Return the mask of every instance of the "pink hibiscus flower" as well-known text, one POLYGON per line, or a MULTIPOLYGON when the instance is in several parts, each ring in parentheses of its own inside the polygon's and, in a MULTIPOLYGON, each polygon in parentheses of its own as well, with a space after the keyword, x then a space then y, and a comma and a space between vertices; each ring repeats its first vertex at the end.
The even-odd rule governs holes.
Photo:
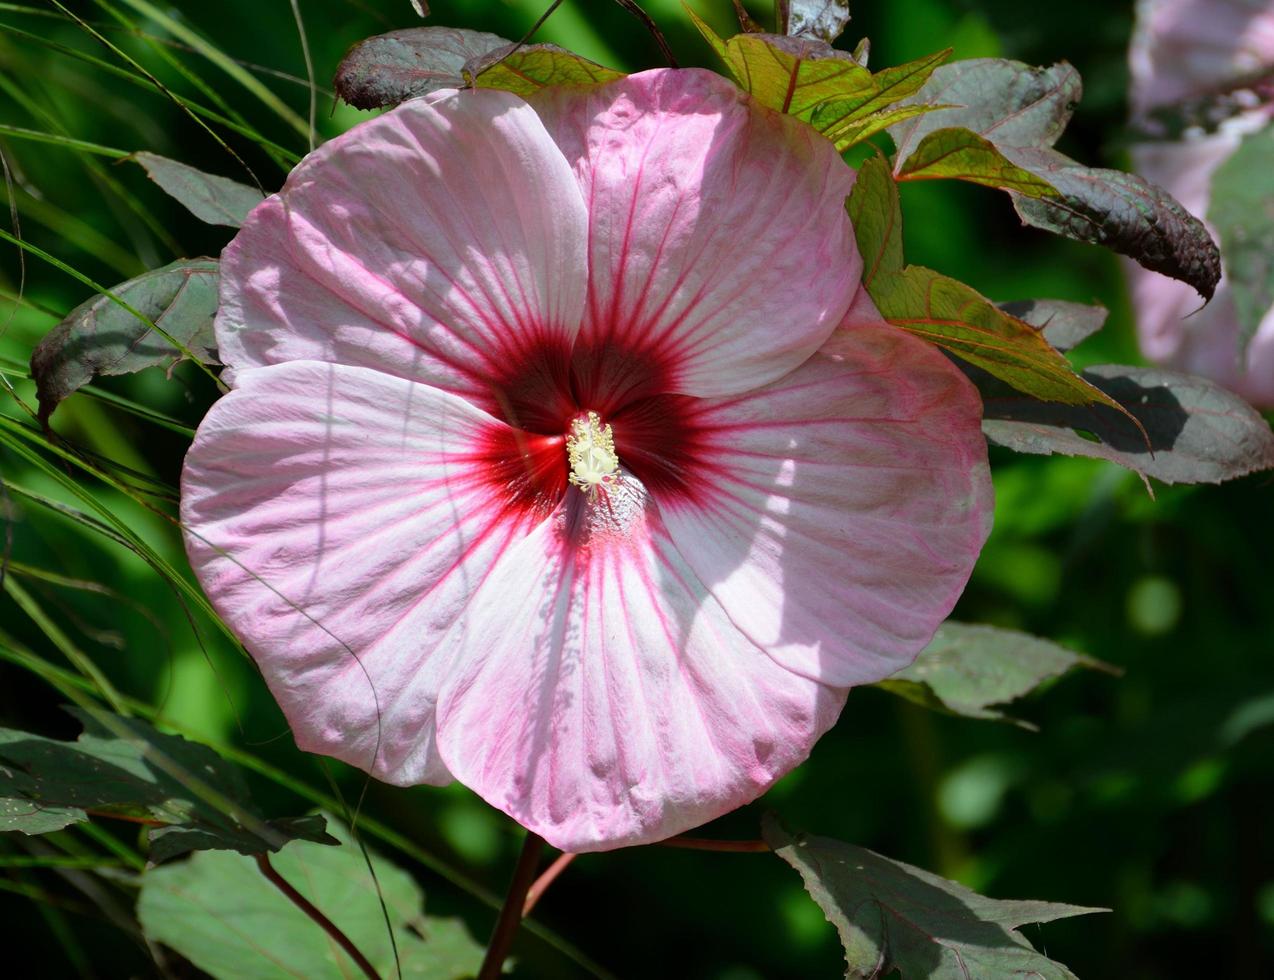
POLYGON ((589 90, 547 91, 530 103, 498 91, 447 92, 410 102, 324 145, 296 168, 283 190, 256 209, 224 254, 217 336, 234 387, 207 415, 184 464, 182 508, 191 560, 211 601, 253 654, 303 749, 338 757, 394 784, 462 782, 559 848, 580 852, 662 839, 751 801, 802 760, 840 712, 848 686, 882 679, 911 661, 956 602, 989 529, 991 493, 977 393, 937 350, 875 319, 858 285, 861 269, 843 203, 855 177, 825 140, 799 122, 762 108, 711 72, 658 70, 589 90))
MULTIPOLYGON (((1138 8, 1138 26, 1130 52, 1131 85, 1130 98, 1134 114, 1140 118, 1159 108, 1224 93, 1232 87, 1274 74, 1274 0, 1142 0, 1138 8)), ((1258 405, 1274 407, 1274 309, 1269 310, 1243 352, 1235 300, 1224 276, 1206 308, 1191 286, 1128 264, 1142 353, 1152 361, 1213 378, 1258 405)), ((1204 220, 1210 204, 1212 179, 1217 169, 1236 151, 1243 137, 1269 123, 1274 113, 1274 104, 1258 104, 1224 122, 1216 133, 1188 132, 1181 141, 1163 140, 1136 144, 1131 151, 1136 171, 1169 191, 1187 210, 1204 220)), ((1267 95, 1274 77, 1263 82, 1267 95)))

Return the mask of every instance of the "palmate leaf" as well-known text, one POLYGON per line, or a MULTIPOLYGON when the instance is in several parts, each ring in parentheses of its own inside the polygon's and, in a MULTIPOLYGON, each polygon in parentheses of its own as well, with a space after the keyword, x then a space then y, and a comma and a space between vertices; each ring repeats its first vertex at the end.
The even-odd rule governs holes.
POLYGON ((1274 305, 1274 125, 1267 125, 1262 130, 1245 136, 1236 151, 1218 167, 1212 178, 1208 218, 1220 237, 1226 276, 1238 315, 1240 343, 1244 348, 1274 305))
POLYGON ((509 40, 487 32, 441 27, 422 27, 394 31, 368 38, 352 46, 340 63, 333 81, 337 96, 357 108, 369 109, 395 105, 409 98, 428 94, 439 89, 461 87, 466 83, 461 71, 468 62, 511 44, 509 40))
POLYGON ((624 73, 598 64, 552 44, 518 46, 511 45, 491 51, 468 62, 463 69, 465 77, 477 87, 501 89, 527 98, 544 88, 552 86, 589 87, 624 78, 624 73))
POLYGON ((1026 729, 1034 726, 1008 718, 993 707, 1019 699, 1047 681, 1080 666, 1113 671, 1106 664, 1071 651, 1049 641, 1020 632, 988 626, 948 622, 943 624, 913 664, 876 685, 920 704, 969 718, 1013 721, 1026 729))
POLYGON ((1036 901, 1008 901, 986 898, 957 883, 853 845, 813 835, 787 833, 772 816, 765 817, 764 837, 777 854, 800 873, 806 888, 841 936, 850 980, 876 980, 896 973, 903 980, 1023 980, 1076 980, 1065 966, 1040 953, 1018 932, 1021 926, 1107 910, 1036 901))
MULTIPOLYGON (((206 852, 144 872, 137 912, 146 938, 175 950, 201 970, 220 980, 296 980, 348 980, 359 973, 347 955, 304 913, 267 881, 251 858, 224 852, 206 852)), ((482 961, 482 952, 459 919, 428 917, 423 912, 423 895, 409 874, 373 852, 369 852, 376 879, 346 829, 333 819, 330 824, 338 848, 298 842, 271 859, 274 869, 331 920, 371 962, 383 978, 395 977, 397 963, 403 976, 434 980, 473 977, 482 961)))
POLYGON ((129 158, 140 164, 154 182, 201 220, 208 223, 237 228, 241 226, 247 214, 266 197, 260 190, 221 176, 208 174, 186 164, 155 154, 143 151, 132 154, 129 158))
POLYGON ((331 845, 321 816, 269 821, 253 812, 240 772, 205 746, 177 736, 161 734, 147 723, 98 710, 67 708, 85 727, 77 742, 67 742, 9 729, 0 729, 0 829, 33 834, 44 833, 88 819, 89 812, 152 821, 150 859, 156 863, 193 849, 228 849, 251 855, 273 851, 298 838, 331 845))
POLYGON ((1099 244, 1135 259, 1145 267, 1191 284, 1205 298, 1211 297, 1220 275, 1219 254, 1204 225, 1161 189, 1136 176, 1122 172, 1084 166, 1051 149, 1068 122, 1082 91, 1078 73, 1064 63, 1045 69, 1001 59, 976 59, 939 68, 907 104, 946 106, 890 128, 897 150, 895 169, 900 180, 949 176, 1009 191, 1024 223, 1084 242, 1099 244), (1056 193, 1032 193, 1039 184, 1023 184, 1024 172, 1056 193), (956 166, 940 151, 965 146, 956 166), (946 162, 945 170, 932 166, 929 156, 946 162))
POLYGON ((872 74, 852 55, 835 49, 817 37, 745 33, 723 40, 692 11, 688 11, 693 22, 724 63, 738 84, 763 105, 800 118, 827 136, 841 151, 903 119, 935 109, 928 105, 891 109, 893 105, 918 91, 930 74, 950 53, 949 49, 905 65, 872 74))

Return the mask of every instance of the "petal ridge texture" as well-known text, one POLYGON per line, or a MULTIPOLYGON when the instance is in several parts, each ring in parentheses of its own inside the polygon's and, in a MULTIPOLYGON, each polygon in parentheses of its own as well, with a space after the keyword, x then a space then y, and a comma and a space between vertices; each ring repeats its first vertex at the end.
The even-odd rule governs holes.
POLYGON ((204 418, 184 465, 181 512, 191 563, 215 607, 258 662, 302 749, 337 757, 395 785, 460 781, 559 848, 579 852, 650 842, 679 833, 753 800, 803 760, 841 712, 849 686, 883 678, 911 662, 960 595, 989 529, 992 498, 976 390, 937 350, 881 322, 859 288, 861 265, 843 204, 855 177, 829 143, 802 123, 758 106, 731 84, 704 70, 653 70, 589 90, 544 90, 529 103, 503 92, 450 90, 409 102, 326 144, 301 163, 281 191, 255 209, 225 253, 217 335, 233 387, 204 418), (615 479, 585 490, 569 483, 568 440, 589 413, 614 436, 615 479))

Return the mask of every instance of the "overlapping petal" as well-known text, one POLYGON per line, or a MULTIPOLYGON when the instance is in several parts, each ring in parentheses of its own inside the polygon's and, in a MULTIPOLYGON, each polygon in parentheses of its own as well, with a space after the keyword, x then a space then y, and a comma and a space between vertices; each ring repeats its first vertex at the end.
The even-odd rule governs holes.
POLYGON ((836 720, 846 692, 786 671, 745 638, 672 545, 646 493, 629 474, 623 498, 590 513, 579 494, 569 498, 564 522, 545 522, 507 553, 473 597, 465 627, 454 628, 445 642, 455 650, 455 668, 442 690, 439 705, 439 748, 448 768, 465 784, 560 849, 584 851, 650 842, 681 832, 749 802, 806 757, 815 740, 836 720))
POLYGON ((334 756, 396 783, 449 781, 432 743, 437 690, 455 652, 438 640, 465 619, 468 600, 500 554, 536 525, 537 512, 509 504, 507 494, 491 483, 492 465, 479 450, 508 428, 456 396, 366 368, 304 361, 242 371, 236 389, 216 403, 201 426, 183 471, 182 516, 191 563, 218 612, 252 652, 303 749, 334 756))
POLYGON ((587 286, 585 206, 572 172, 535 113, 523 101, 507 93, 486 90, 444 93, 410 102, 323 145, 294 169, 283 190, 255 209, 224 254, 217 335, 222 361, 236 369, 303 359, 360 365, 439 386, 486 403, 515 353, 537 343, 568 346, 578 330, 587 286))
POLYGON ((701 396, 729 395, 768 383, 791 370, 821 346, 843 316, 857 288, 862 266, 843 205, 855 177, 828 141, 797 120, 754 105, 737 87, 709 71, 644 72, 586 92, 547 89, 532 101, 579 178, 589 213, 590 286, 583 341, 654 352, 674 368, 670 390, 701 396))
POLYGON ((934 348, 886 324, 858 325, 839 333, 818 355, 784 378, 753 393, 701 405, 694 423, 700 447, 692 494, 656 495, 673 544, 735 623, 778 662, 803 675, 839 686, 876 681, 909 664, 952 608, 964 587, 991 526, 992 495, 978 395, 962 373, 934 348))

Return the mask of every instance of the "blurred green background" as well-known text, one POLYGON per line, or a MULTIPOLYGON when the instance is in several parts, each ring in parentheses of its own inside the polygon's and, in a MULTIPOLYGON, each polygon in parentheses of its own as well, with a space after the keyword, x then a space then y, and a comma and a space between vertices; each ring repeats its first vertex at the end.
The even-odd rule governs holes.
MULTIPOLYGON (((965 882, 990 895, 1112 907, 1113 913, 1027 929, 1028 939, 1085 978, 1274 977, 1274 569, 1268 476, 1215 487, 1145 490, 1136 476, 1095 461, 1025 458, 995 451, 996 527, 957 616, 1043 634, 1125 669, 1122 680, 1086 671, 1015 707, 1041 731, 938 716, 870 688, 852 694, 841 722, 805 764, 756 805, 722 820, 707 833, 754 837, 761 806, 777 809, 791 826, 845 839, 965 882)), ((116 513, 176 566, 184 563, 176 529, 160 515, 66 467, 42 468, 0 447, 0 540, 28 609, 0 593, 0 638, 64 665, 62 642, 86 653, 120 689, 202 737, 238 746, 321 789, 328 779, 317 760, 299 753, 251 664, 196 616, 197 636, 174 592, 139 556, 55 512, 79 487, 116 513), (33 604, 51 621, 42 628, 28 613, 33 604)), ((536 916, 616 975, 737 979, 840 976, 844 968, 835 935, 788 866, 768 856, 645 849, 581 857, 548 893, 536 916)), ((1090 0, 1044 5, 996 0, 857 0, 845 46, 867 34, 876 69, 953 46, 957 57, 1004 56, 1044 65, 1066 58, 1080 69, 1087 93, 1061 148, 1083 162, 1121 165, 1130 4, 1090 0)), ((305 152, 306 70, 290 0, 145 3, 119 0, 66 4, 168 88, 238 118, 296 154, 305 152), (203 38, 283 101, 291 121, 190 45, 203 38)), ((0 125, 52 132, 128 151, 147 149, 246 181, 242 166, 159 90, 105 69, 138 70, 51 5, 0 3, 0 125)), ((217 255, 230 231, 200 224, 151 185, 135 165, 0 133, 22 236, 105 286, 181 256, 217 255)), ((908 258, 962 279, 998 300, 1051 297, 1103 303, 1113 311, 1106 330, 1081 348, 1080 361, 1137 361, 1121 266, 1107 253, 1021 228, 1005 195, 962 185, 933 183, 903 187, 908 258)), ((24 852, 0 838, 0 933, 46 976, 155 976, 142 944, 115 925, 72 875, 7 866, 4 857, 24 852)), ((168 380, 159 372, 104 382, 60 407, 53 426, 66 440, 118 463, 122 478, 172 494, 188 437, 113 406, 111 396, 133 399, 193 428, 216 392, 188 365, 168 380)), ((463 788, 401 790, 369 784, 364 808, 439 859, 501 893, 522 832, 463 788)), ((0 412, 19 419, 34 397, 21 371, 39 337, 93 291, 67 274, 6 244, 0 247, 0 364, 15 393, 0 392, 0 412)), ((332 103, 329 79, 346 48, 367 35, 420 24, 407 0, 299 0, 316 74, 318 131, 330 137, 367 115, 332 103)), ((629 71, 658 64, 658 50, 629 15, 606 0, 567 0, 539 36, 629 71)), ((77 727, 56 709, 62 698, 30 672, 0 661, 0 724, 71 738, 77 727)), ((543 0, 437 0, 430 21, 520 37, 542 10, 543 0)), ((417 874, 432 913, 460 914, 483 941, 495 915, 463 886, 383 845, 375 845, 417 874)), ((677 0, 645 0, 684 64, 711 64, 677 0)), ((542 940, 522 934, 515 976, 572 978, 588 972, 542 940)), ((271 190, 285 171, 249 140, 213 126, 271 190)), ((301 800, 264 778, 252 787, 269 810, 297 813, 301 800)), ((723 33, 733 30, 729 0, 697 0, 695 7, 723 33)), ((365 790, 360 774, 330 763, 327 768, 351 799, 365 790)), ((131 892, 100 883, 126 906, 131 892)))

